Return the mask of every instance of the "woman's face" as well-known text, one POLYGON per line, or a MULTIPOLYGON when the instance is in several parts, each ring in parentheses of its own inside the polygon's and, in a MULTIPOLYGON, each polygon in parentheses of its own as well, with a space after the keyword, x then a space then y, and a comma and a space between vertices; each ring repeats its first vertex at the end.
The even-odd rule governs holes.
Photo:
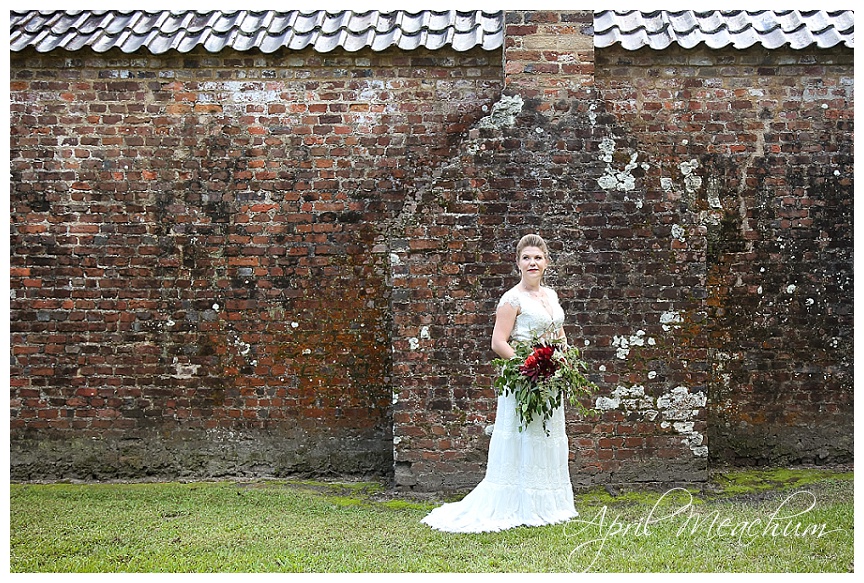
POLYGON ((521 252, 518 258, 518 266, 523 278, 531 282, 540 281, 547 266, 547 260, 545 255, 539 247, 527 246, 521 252))

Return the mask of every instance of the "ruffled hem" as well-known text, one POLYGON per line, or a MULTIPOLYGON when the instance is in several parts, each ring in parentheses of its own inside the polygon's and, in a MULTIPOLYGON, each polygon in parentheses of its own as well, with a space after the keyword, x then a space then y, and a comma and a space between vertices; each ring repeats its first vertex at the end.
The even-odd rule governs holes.
POLYGON ((471 492, 458 502, 445 504, 431 511, 421 522, 437 530, 454 533, 475 533, 500 531, 520 526, 541 526, 561 523, 578 516, 574 503, 572 489, 539 490, 517 486, 495 484, 485 479, 471 492))

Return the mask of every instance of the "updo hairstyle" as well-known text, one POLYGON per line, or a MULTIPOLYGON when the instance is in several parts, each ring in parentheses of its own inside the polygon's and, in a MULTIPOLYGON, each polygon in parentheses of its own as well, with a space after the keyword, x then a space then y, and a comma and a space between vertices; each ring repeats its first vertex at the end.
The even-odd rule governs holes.
POLYGON ((542 251, 548 263, 551 264, 551 258, 546 243, 542 237, 536 234, 527 234, 520 239, 516 248, 517 263, 522 252, 527 247, 537 247, 542 251))

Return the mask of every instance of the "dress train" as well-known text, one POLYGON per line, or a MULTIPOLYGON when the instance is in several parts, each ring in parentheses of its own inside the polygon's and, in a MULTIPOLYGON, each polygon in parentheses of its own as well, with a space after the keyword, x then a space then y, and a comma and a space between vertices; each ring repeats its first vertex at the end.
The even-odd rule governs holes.
POLYGON ((484 479, 460 501, 442 505, 428 514, 421 522, 437 530, 462 533, 498 531, 520 526, 538 526, 562 522, 577 517, 568 464, 569 447, 565 430, 563 406, 556 409, 547 423, 549 435, 544 431, 541 420, 536 419, 520 433, 514 395, 498 396, 497 416, 490 442, 487 469, 484 479))

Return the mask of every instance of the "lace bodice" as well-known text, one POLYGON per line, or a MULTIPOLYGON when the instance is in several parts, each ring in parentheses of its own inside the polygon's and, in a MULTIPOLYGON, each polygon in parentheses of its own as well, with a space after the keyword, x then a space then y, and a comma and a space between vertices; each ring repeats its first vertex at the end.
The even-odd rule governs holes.
POLYGON ((499 307, 506 302, 519 310, 510 339, 514 341, 530 341, 534 336, 538 336, 550 330, 557 331, 563 326, 564 318, 564 313, 559 303, 557 293, 552 289, 544 286, 540 287, 546 294, 552 309, 551 315, 539 299, 533 297, 516 285, 505 293, 498 303, 499 307))

